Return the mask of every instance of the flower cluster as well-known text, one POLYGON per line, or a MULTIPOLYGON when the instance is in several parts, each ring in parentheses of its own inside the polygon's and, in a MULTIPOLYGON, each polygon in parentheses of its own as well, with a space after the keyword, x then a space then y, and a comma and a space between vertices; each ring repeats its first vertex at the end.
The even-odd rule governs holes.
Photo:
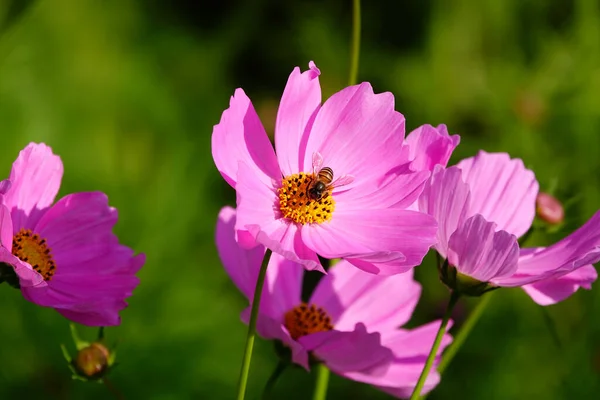
MULTIPOLYGON (((410 318, 420 295, 420 287, 413 279, 412 272, 432 246, 444 261, 440 266, 440 277, 455 295, 479 295, 499 287, 522 287, 535 302, 544 305, 561 301, 581 287, 589 289, 597 274, 592 264, 600 260, 600 212, 591 218, 585 225, 561 241, 546 248, 522 248, 518 240, 531 230, 537 207, 545 210, 548 222, 562 220, 562 209, 541 193, 533 172, 507 154, 482 152, 447 168, 450 156, 459 143, 459 136, 449 134, 445 125, 419 127, 405 137, 405 118, 394 109, 394 97, 389 93, 375 94, 368 83, 347 87, 321 103, 320 71, 312 61, 307 71, 293 70, 285 87, 277 113, 273 147, 252 104, 242 89, 237 89, 212 134, 212 154, 218 170, 236 192, 236 209, 225 207, 218 216, 216 244, 227 273, 251 304, 266 249, 272 251, 258 308, 257 331, 263 337, 280 342, 291 354, 291 361, 308 369, 313 362, 320 362, 339 375, 370 384, 401 398, 413 392, 432 346, 440 321, 409 330, 401 328, 410 318), (302 279, 305 269, 326 272, 308 300, 301 300, 302 279), (326 271, 321 259, 342 259, 326 271)), ((450 339, 442 327, 435 355, 437 360, 450 339)), ((435 371, 426 375, 424 390, 431 390, 440 378, 435 371)), ((251 319, 250 307, 241 314, 246 323, 251 319)))
POLYGON ((108 205, 107 195, 100 192, 85 192, 66 195, 55 202, 60 186, 63 173, 63 164, 47 145, 31 143, 21 151, 13 166, 8 178, 0 183, 0 277, 20 289, 25 299, 42 306, 54 308, 65 317, 73 321, 90 326, 107 326, 120 324, 119 311, 127 306, 126 300, 140 281, 135 275, 145 262, 145 256, 141 254, 135 255, 131 249, 120 244, 112 229, 117 221, 117 211, 108 205))

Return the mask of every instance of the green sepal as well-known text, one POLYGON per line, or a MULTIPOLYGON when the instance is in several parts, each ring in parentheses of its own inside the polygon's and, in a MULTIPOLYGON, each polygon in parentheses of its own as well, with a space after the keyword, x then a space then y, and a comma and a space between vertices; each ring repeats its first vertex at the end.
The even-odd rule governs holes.
POLYGON ((459 294, 474 297, 478 297, 492 290, 498 289, 499 287, 493 285, 488 282, 482 282, 461 273, 453 266, 449 265, 447 259, 439 269, 440 280, 451 290, 459 294))
POLYGON ((86 347, 90 346, 91 343, 83 340, 80 338, 76 328, 76 325, 74 323, 70 323, 70 329, 72 338, 75 344, 77 350, 79 351, 86 347))

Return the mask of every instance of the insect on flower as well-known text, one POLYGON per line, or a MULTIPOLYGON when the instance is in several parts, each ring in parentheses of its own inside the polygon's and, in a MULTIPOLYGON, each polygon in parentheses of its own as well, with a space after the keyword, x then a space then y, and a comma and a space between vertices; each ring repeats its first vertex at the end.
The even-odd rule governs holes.
POLYGON ((319 152, 314 152, 312 157, 313 175, 313 181, 308 185, 307 192, 308 198, 317 201, 321 199, 327 190, 332 190, 336 187, 340 187, 352 183, 355 178, 351 175, 345 175, 340 177, 334 181, 334 173, 331 167, 322 167, 323 163, 323 158, 319 152))

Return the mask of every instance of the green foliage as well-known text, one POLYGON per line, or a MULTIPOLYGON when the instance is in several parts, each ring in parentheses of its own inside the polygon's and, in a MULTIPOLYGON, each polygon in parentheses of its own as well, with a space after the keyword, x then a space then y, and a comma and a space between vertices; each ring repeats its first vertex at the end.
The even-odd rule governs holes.
MULTIPOLYGON (((46 141, 62 158, 66 169, 61 193, 96 190, 106 192, 121 216, 116 229, 124 243, 148 255, 148 263, 140 272, 141 283, 122 315, 123 325, 108 330, 110 338, 119 338, 120 366, 110 378, 127 398, 160 399, 229 399, 234 396, 246 330, 238 316, 246 304, 221 268, 212 240, 217 211, 236 199, 213 166, 209 137, 236 86, 246 88, 271 134, 278 100, 291 68, 314 60, 322 71, 321 83, 327 97, 347 82, 351 1, 327 3, 237 2, 213 15, 209 6, 180 14, 170 2, 136 2, 132 0, 53 0, 33 2, 26 7, 0 0, 0 161, 0 176, 6 176, 19 150, 31 141, 46 141)), ((600 11, 596 0, 509 0, 493 2, 431 0, 427 2, 363 2, 363 40, 359 80, 370 80, 377 91, 393 91, 410 130, 424 123, 444 123, 463 140, 452 160, 474 155, 478 149, 510 152, 535 170, 543 190, 557 181, 555 195, 564 202, 571 201, 563 231, 532 236, 531 244, 544 244, 558 239, 590 217, 600 203, 600 11)), ((600 318, 600 294, 582 291, 563 303, 543 311, 517 289, 499 291, 430 399, 592 398, 600 389, 600 318), (548 320, 562 345, 557 348, 548 320)), ((69 338, 69 324, 58 313, 25 302, 19 292, 4 284, 0 289, 3 345, 0 349, 0 398, 110 398, 105 387, 72 381, 59 347, 69 338)), ((448 294, 438 279, 433 256, 416 272, 425 292, 413 323, 439 318, 448 294)), ((258 341, 249 382, 249 398, 258 394, 277 362, 270 343, 258 341)), ((274 398, 308 398, 314 381, 300 369, 287 370, 274 389, 274 398)), ((332 376, 329 398, 388 398, 370 387, 332 376)), ((94 330, 83 330, 83 336, 92 337, 94 330)))

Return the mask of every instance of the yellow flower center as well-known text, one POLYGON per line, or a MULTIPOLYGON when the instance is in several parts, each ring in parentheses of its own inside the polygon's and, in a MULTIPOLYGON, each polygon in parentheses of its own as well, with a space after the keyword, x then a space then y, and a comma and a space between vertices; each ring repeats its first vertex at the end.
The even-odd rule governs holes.
POLYGON ((311 173, 299 173, 286 177, 282 179, 282 185, 278 190, 280 209, 284 217, 301 224, 312 223, 321 223, 330 220, 335 207, 335 202, 331 194, 331 189, 327 188, 323 191, 323 195, 317 200, 310 197, 308 192, 315 179, 315 175, 311 173))
POLYGON ((51 254, 51 250, 48 246, 45 239, 41 238, 38 234, 33 234, 31 230, 25 229, 21 229, 13 238, 12 254, 21 260, 30 264, 35 271, 42 275, 45 281, 50 281, 56 270, 56 266, 51 254))
POLYGON ((296 340, 301 337, 312 333, 329 331, 334 328, 327 313, 323 308, 315 306, 314 304, 308 305, 305 302, 300 304, 287 312, 284 317, 284 325, 287 329, 293 339, 296 340))

